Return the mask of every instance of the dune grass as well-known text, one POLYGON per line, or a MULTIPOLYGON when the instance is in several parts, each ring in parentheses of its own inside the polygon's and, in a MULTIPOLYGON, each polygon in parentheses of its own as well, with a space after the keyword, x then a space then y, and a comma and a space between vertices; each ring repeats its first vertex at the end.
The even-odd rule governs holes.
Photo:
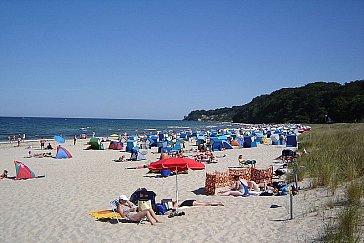
POLYGON ((306 176, 311 178, 313 187, 322 186, 329 187, 334 195, 336 189, 340 186, 346 186, 346 204, 339 214, 336 222, 326 227, 325 238, 325 242, 360 242, 361 238, 361 233, 360 222, 363 212, 361 204, 364 188, 364 124, 358 124, 314 125, 312 132, 300 135, 300 149, 305 148, 309 153, 298 160, 294 168, 301 179, 306 176))
POLYGON ((314 179, 314 186, 328 186, 335 190, 337 186, 364 176, 364 124, 360 123, 361 124, 345 124, 323 125, 316 125, 310 133, 304 134, 300 137, 300 149, 304 148, 310 153, 306 156, 302 157, 299 161, 299 165, 305 168, 304 173, 306 177, 308 176, 314 179))

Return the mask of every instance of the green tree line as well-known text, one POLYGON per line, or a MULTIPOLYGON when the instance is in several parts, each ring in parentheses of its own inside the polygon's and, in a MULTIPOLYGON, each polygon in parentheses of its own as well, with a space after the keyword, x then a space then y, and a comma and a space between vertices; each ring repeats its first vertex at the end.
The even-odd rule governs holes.
POLYGON ((326 123, 330 117, 335 122, 364 122, 364 79, 343 84, 332 82, 320 82, 310 83, 304 86, 295 88, 285 88, 275 91, 268 95, 260 95, 245 105, 221 108, 212 110, 196 110, 185 116, 184 120, 205 121, 224 121, 244 123, 326 123))

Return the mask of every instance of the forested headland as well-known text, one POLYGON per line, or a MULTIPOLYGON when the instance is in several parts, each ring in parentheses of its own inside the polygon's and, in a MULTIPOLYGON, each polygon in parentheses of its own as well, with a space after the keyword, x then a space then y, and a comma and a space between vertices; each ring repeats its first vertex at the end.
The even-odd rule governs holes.
POLYGON ((318 82, 310 83, 304 86, 295 88, 285 88, 275 91, 270 94, 261 95, 254 98, 249 103, 239 106, 220 108, 212 110, 196 110, 184 117, 184 120, 201 121, 218 121, 244 123, 324 123, 329 121, 340 122, 364 122, 364 80, 358 80, 343 84, 332 82, 318 82))

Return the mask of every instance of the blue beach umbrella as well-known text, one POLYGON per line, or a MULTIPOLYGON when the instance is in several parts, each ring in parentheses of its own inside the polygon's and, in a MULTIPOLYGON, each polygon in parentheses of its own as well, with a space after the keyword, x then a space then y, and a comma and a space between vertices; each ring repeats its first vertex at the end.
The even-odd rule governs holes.
POLYGON ((54 140, 61 144, 65 143, 65 139, 63 137, 59 136, 54 136, 54 140))

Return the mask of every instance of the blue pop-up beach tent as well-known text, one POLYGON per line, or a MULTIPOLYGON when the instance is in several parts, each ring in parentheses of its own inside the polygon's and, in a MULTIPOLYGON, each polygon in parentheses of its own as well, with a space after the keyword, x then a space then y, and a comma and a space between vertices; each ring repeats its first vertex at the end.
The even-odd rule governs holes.
POLYGON ((296 147, 297 145, 297 136, 292 134, 290 134, 286 136, 286 147, 296 147))
POLYGON ((133 148, 137 146, 137 141, 135 140, 129 140, 127 141, 126 152, 131 152, 133 148))
POLYGON ((257 145, 255 141, 256 140, 253 140, 252 136, 244 136, 244 143, 243 147, 246 148, 257 147, 257 145))
POLYGON ((57 153, 55 157, 57 159, 73 158, 72 157, 72 156, 69 152, 69 151, 64 148, 60 146, 58 146, 57 149, 57 153))
POLYGON ((206 142, 206 140, 205 136, 197 136, 197 145, 199 145, 204 142, 206 142))

